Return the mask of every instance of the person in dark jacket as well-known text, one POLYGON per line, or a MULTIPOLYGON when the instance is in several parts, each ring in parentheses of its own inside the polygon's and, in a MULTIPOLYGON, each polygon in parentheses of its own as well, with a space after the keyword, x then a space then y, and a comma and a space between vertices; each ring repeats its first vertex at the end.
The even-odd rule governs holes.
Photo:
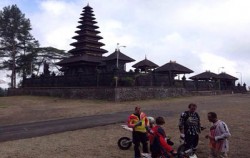
POLYGON ((179 126, 180 134, 180 138, 184 140, 185 142, 185 149, 196 148, 198 144, 200 131, 201 131, 200 118, 199 114, 196 112, 197 106, 196 104, 192 103, 188 105, 189 110, 182 113, 180 117, 179 126))

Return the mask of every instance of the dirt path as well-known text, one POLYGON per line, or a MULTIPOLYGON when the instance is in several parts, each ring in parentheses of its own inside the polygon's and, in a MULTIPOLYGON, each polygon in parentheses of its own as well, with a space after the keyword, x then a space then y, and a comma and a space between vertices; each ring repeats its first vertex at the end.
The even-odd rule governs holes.
MULTIPOLYGON (((117 113, 99 115, 87 116, 71 118, 62 119, 46 121, 38 122, 28 123, 13 125, 4 126, 0 126, 0 142, 14 140, 34 137, 47 135, 57 133, 68 131, 72 131, 74 130, 90 128, 94 127, 101 126, 118 123, 121 123, 125 121, 124 118, 125 118, 133 111, 129 111, 125 112, 115 112, 117 113)), ((159 115, 164 116, 170 116, 171 112, 167 111, 151 110, 144 111, 151 116, 155 116, 159 115)))

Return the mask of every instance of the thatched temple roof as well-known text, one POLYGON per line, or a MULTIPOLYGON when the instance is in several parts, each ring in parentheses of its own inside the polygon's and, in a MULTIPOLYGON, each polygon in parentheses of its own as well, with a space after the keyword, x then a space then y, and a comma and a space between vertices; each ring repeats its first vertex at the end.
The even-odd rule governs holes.
POLYGON ((217 76, 221 79, 230 80, 237 80, 239 79, 235 77, 228 74, 224 72, 221 73, 217 76))
POLYGON ((194 71, 186 67, 179 64, 174 61, 169 61, 171 62, 167 63, 164 65, 160 67, 155 70, 157 72, 170 72, 176 74, 186 74, 193 73, 194 71))
POLYGON ((140 69, 147 69, 145 68, 149 69, 153 69, 159 67, 158 65, 149 60, 145 58, 144 60, 140 61, 132 66, 132 67, 140 69))
POLYGON ((217 74, 214 73, 209 71, 205 71, 205 72, 198 74, 194 76, 190 77, 189 78, 193 80, 215 80, 219 78, 217 74))
POLYGON ((120 52, 121 51, 116 49, 114 53, 111 54, 104 59, 105 61, 116 60, 117 60, 117 56, 118 58, 118 60, 122 60, 127 62, 131 62, 135 61, 135 60, 131 58, 120 52))

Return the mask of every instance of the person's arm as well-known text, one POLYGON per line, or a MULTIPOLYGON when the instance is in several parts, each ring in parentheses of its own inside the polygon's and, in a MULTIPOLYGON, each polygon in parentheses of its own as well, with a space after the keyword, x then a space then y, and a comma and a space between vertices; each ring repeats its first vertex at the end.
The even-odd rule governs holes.
POLYGON ((171 152, 173 151, 173 148, 168 144, 167 143, 165 139, 165 137, 164 139, 161 135, 160 137, 159 140, 160 138, 160 143, 163 148, 167 150, 166 151, 170 153, 171 152))
POLYGON ((199 131, 197 132, 201 132, 201 129, 202 131, 204 127, 201 127, 200 118, 199 114, 197 112, 198 123, 198 127, 199 131))
POLYGON ((149 121, 146 115, 145 116, 145 126, 149 126, 149 121))
POLYGON ((222 140, 223 140, 231 136, 231 135, 227 126, 224 122, 221 122, 219 125, 219 129, 222 134, 218 136, 215 136, 214 140, 215 138, 215 141, 222 140))
POLYGON ((133 116, 130 115, 128 118, 127 123, 128 127, 133 128, 135 127, 134 121, 133 118, 134 120, 133 116))
POLYGON ((140 121, 134 121, 139 119, 138 118, 132 114, 132 115, 129 116, 127 123, 128 127, 133 128, 137 127, 135 126, 139 126, 143 123, 140 121))
POLYGON ((186 114, 187 113, 183 112, 180 117, 179 122, 179 130, 181 134, 180 137, 183 139, 185 136, 184 131, 184 127, 186 114))
POLYGON ((165 140, 166 136, 165 132, 161 127, 159 128, 158 129, 158 134, 161 146, 168 152, 172 152, 173 150, 173 148, 168 144, 167 143, 166 138, 165 140))

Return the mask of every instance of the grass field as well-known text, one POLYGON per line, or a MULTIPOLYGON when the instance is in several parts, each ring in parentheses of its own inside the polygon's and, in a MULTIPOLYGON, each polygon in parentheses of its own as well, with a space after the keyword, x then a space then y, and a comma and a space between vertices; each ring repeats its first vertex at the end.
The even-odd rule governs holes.
MULTIPOLYGON (((197 110, 201 117, 201 121, 203 126, 207 127, 200 136, 199 148, 197 152, 199 158, 206 158, 208 153, 208 142, 204 137, 208 132, 210 124, 207 120, 206 114, 210 111, 215 111, 220 119, 224 121, 228 124, 232 136, 230 139, 230 150, 229 154, 231 158, 248 158, 250 154, 248 147, 250 144, 250 94, 235 94, 233 95, 207 96, 174 98, 170 99, 127 102, 117 103, 102 101, 70 100, 58 98, 44 97, 21 96, 15 97, 6 97, 0 98, 0 124, 3 125, 54 119, 99 114, 110 113, 124 111, 133 110, 136 105, 140 105, 143 110, 165 110, 170 111, 173 115, 165 117, 166 123, 164 127, 167 133, 175 143, 174 149, 178 147, 179 134, 177 125, 180 113, 187 109, 187 105, 192 102, 198 105, 197 110)), ((129 150, 125 151, 120 150, 117 145, 117 140, 124 135, 129 137, 132 134, 122 129, 118 123, 113 125, 103 126, 92 128, 55 134, 46 136, 0 143, 0 157, 3 158, 97 158, 101 157, 110 158, 133 158, 133 147, 129 150)))

